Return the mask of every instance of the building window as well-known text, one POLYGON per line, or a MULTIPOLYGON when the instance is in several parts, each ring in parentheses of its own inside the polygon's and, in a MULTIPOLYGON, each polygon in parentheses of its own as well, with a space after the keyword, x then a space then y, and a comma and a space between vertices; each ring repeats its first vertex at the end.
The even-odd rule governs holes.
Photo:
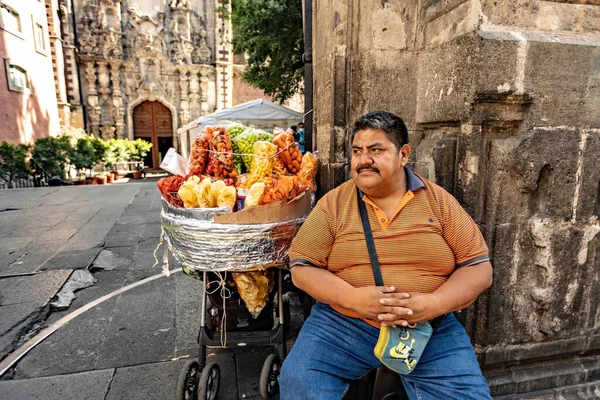
POLYGON ((20 16, 16 11, 9 7, 3 4, 0 4, 0 26, 4 29, 13 33, 21 33, 22 31, 20 16))
POLYGON ((23 92, 28 92, 30 88, 29 78, 26 70, 22 67, 16 64, 11 63, 10 59, 5 59, 6 77, 7 75, 8 86, 9 90, 23 92))
POLYGON ((42 52, 46 51, 46 42, 45 38, 44 29, 42 25, 38 23, 34 23, 34 33, 36 50, 42 52))

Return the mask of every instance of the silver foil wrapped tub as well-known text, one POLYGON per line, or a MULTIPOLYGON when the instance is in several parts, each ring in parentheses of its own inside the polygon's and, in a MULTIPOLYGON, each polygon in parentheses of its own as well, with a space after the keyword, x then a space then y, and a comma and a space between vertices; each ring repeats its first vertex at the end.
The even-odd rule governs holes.
POLYGON ((246 209, 232 214, 230 207, 206 209, 178 208, 171 205, 163 199, 161 217, 162 235, 175 259, 189 269, 200 271, 245 271, 284 265, 289 262, 289 248, 296 233, 310 211, 310 195, 303 195, 286 204, 274 204, 246 209))

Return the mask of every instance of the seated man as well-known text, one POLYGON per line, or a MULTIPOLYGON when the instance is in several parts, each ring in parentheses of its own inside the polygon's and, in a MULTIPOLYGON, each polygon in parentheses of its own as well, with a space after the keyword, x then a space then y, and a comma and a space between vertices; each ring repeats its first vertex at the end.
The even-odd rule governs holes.
POLYGON ((282 400, 340 400, 352 381, 383 365, 373 352, 382 325, 399 326, 435 320, 433 333, 411 374, 400 376, 410 399, 434 400, 443 399, 491 399, 489 389, 478 364, 467 334, 452 313, 468 306, 492 284, 492 271, 485 242, 477 226, 454 198, 442 188, 416 175, 406 166, 410 152, 407 129, 402 119, 388 112, 374 112, 361 117, 352 128, 352 179, 329 192, 320 200, 299 231, 290 249, 291 269, 294 284, 317 300, 282 368, 279 380, 282 400), (359 198, 365 202, 385 286, 376 286, 359 211, 359 198))

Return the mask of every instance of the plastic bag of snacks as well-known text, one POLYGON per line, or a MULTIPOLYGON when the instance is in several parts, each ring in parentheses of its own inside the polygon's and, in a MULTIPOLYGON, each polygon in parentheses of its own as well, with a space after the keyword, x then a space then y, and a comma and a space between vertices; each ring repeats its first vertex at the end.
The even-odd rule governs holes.
POLYGON ((303 157, 301 165, 300 170, 297 175, 299 179, 304 181, 311 186, 311 190, 314 192, 316 190, 315 183, 315 179, 317 171, 318 165, 318 157, 310 152, 306 152, 303 157))
POLYGON ((282 160, 284 165, 291 173, 296 174, 300 169, 302 158, 302 154, 297 143, 294 142, 293 135, 291 132, 282 132, 274 136, 273 142, 277 147, 279 158, 282 160))
POLYGON ((221 126, 214 127, 207 127, 205 130, 208 136, 208 140, 211 152, 209 158, 209 168, 206 169, 207 174, 211 175, 219 179, 231 179, 234 183, 238 176, 238 172, 234 165, 234 160, 230 137, 229 136, 225 127, 221 126))
POLYGON ((253 155, 248 180, 246 184, 248 187, 257 182, 263 182, 268 186, 271 184, 273 168, 276 154, 277 152, 277 148, 274 144, 264 141, 258 141, 254 143, 253 150, 253 155))
POLYGON ((237 287, 239 294, 251 315, 256 318, 267 304, 269 297, 274 285, 273 272, 269 270, 263 271, 254 271, 239 273, 231 273, 237 287))
POLYGON ((209 146, 208 135, 204 133, 200 133, 193 142, 190 155, 189 163, 190 169, 189 174, 193 175, 200 176, 205 172, 208 159, 209 155, 209 146))

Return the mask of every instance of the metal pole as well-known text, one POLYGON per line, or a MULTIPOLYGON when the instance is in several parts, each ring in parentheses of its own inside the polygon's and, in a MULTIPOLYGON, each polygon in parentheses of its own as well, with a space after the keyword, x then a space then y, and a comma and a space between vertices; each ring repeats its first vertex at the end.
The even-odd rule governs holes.
POLYGON ((307 151, 312 151, 316 150, 315 142, 313 139, 313 91, 312 48, 312 0, 303 0, 303 19, 304 41, 304 50, 303 59, 305 66, 304 84, 305 102, 304 128, 305 130, 305 147, 307 151))

